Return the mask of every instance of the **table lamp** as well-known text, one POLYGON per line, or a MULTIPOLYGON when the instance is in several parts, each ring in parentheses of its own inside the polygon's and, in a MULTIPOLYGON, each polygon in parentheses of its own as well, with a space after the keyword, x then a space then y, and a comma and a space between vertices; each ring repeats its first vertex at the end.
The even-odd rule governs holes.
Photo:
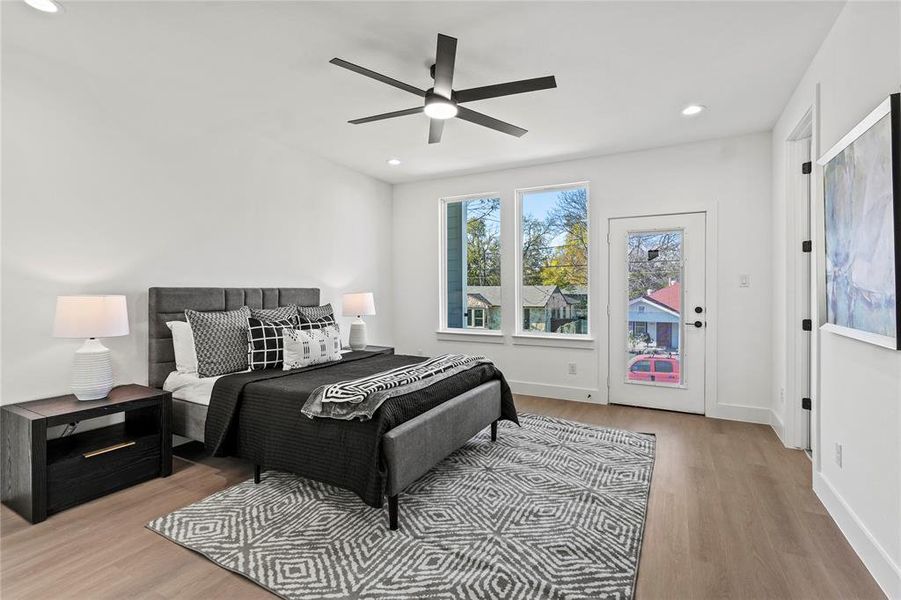
POLYGON ((343 316, 356 316, 356 320, 351 325, 349 337, 349 344, 352 350, 363 350, 367 347, 366 325, 362 318, 365 315, 374 315, 376 314, 372 292, 364 292, 360 293, 349 293, 343 295, 343 316))
POLYGON ((104 295, 102 296, 58 296, 57 301, 53 336, 63 338, 85 338, 84 344, 76 351, 73 368, 71 389, 77 398, 82 401, 106 398, 113 386, 113 378, 110 351, 96 338, 122 336, 129 334, 126 299, 124 295, 104 295))

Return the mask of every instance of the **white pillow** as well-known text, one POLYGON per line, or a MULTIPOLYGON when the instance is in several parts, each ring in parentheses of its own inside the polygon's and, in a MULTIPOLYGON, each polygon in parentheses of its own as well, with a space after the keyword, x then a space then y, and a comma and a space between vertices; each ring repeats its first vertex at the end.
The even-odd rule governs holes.
POLYGON ((193 333, 189 323, 182 321, 171 321, 166 323, 172 333, 176 366, 177 371, 181 373, 197 373, 197 358, 193 333))
POLYGON ((290 370, 323 363, 341 360, 341 343, 340 334, 337 328, 333 326, 328 326, 320 329, 302 330, 287 328, 283 328, 283 351, 284 355, 283 370, 290 370))

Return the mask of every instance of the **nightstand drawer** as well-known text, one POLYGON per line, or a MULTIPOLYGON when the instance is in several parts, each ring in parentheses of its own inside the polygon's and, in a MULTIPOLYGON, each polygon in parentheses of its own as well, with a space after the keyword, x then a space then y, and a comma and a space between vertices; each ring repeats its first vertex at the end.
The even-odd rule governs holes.
POLYGON ((47 512, 53 513, 160 475, 161 459, 160 435, 156 433, 133 437, 128 436, 123 428, 116 428, 116 435, 94 435, 90 432, 83 434, 87 439, 74 444, 64 440, 51 440, 48 444, 49 455, 54 456, 52 445, 65 446, 55 452, 57 458, 49 463, 47 474, 47 512))

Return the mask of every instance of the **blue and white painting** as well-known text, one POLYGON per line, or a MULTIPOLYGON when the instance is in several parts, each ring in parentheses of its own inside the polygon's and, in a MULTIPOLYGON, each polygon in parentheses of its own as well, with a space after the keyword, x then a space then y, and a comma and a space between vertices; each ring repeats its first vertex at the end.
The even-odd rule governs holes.
POLYGON ((892 134, 890 114, 886 114, 824 166, 825 188, 826 284, 827 322, 840 327, 895 339, 897 334, 897 310, 892 168, 892 134))

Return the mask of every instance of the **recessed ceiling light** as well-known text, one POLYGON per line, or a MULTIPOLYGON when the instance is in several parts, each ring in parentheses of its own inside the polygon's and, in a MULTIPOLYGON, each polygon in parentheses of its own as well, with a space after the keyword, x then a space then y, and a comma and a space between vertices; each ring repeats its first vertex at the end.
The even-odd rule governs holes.
POLYGON ((25 0, 25 3, 37 10, 47 13, 56 13, 60 11, 61 6, 53 0, 25 0))
POLYGON ((391 158, 386 161, 388 165, 393 166, 397 166, 401 164, 401 160, 400 160, 396 158, 391 158))
POLYGON ((687 106, 681 111, 683 116, 694 116, 699 114, 704 111, 707 107, 703 105, 696 104, 692 104, 687 106))

